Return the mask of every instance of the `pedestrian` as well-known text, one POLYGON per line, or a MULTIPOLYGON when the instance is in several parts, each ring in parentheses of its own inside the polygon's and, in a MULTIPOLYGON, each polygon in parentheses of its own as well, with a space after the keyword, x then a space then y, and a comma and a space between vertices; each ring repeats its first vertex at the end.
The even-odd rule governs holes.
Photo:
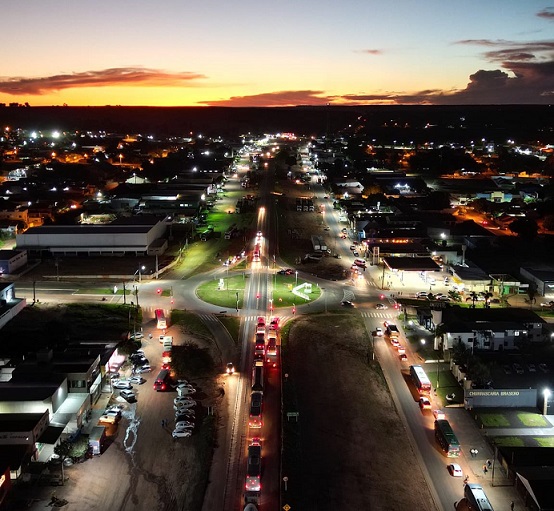
POLYGON ((483 471, 484 475, 486 475, 488 471, 486 464, 484 464, 483 467, 483 471))
POLYGON ((515 504, 514 501, 511 501, 510 506, 510 510, 513 511, 514 511, 515 504))
POLYGON ((492 463, 490 459, 487 459, 486 464, 487 464, 487 468, 490 469, 492 467, 492 463))
POLYGON ((163 419, 162 418, 161 423, 162 429, 165 425, 165 420, 163 419))

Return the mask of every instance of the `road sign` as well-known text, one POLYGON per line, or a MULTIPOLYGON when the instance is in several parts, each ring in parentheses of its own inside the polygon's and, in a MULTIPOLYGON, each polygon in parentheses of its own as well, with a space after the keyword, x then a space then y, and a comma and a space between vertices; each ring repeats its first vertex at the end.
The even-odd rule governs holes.
POLYGON ((289 511, 291 508, 291 506, 287 504, 286 504, 283 506, 283 510, 285 511, 289 511))

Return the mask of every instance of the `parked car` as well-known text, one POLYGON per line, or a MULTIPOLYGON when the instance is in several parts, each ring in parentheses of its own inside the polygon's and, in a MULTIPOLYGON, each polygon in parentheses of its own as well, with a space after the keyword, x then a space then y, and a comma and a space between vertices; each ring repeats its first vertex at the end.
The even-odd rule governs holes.
POLYGON ((180 396, 175 398, 174 399, 174 404, 193 402, 194 402, 194 399, 192 397, 188 396, 180 396))
POLYGON ((121 411, 117 409, 106 409, 103 415, 104 416, 114 417, 117 421, 118 420, 121 418, 121 411))
POLYGON ((375 309, 380 310, 384 310, 388 308, 385 304, 381 303, 377 303, 375 306, 375 309))
POLYGON ((145 383, 146 381, 145 379, 140 376, 132 376, 129 380, 132 384, 141 385, 145 383))
POLYGON ((131 382, 127 380, 113 380, 112 382, 112 386, 117 389, 131 389, 133 388, 131 382))
POLYGON ((423 291, 419 292, 417 292, 415 296, 417 298, 426 298, 428 295, 428 293, 423 291))
POLYGON ((186 402, 181 402, 174 404, 174 411, 180 413, 178 414, 182 413, 182 410, 187 410, 185 409, 193 408, 197 405, 195 401, 188 401, 186 402))
POLYGON ((449 472, 451 476, 456 477, 461 477, 463 476, 463 472, 459 464, 455 463, 450 463, 447 467, 449 472))
POLYGON ((351 301, 345 300, 344 299, 341 303, 342 306, 347 307, 354 307, 354 305, 351 301))
POLYGON ((172 437, 175 438, 184 438, 192 436, 192 430, 191 428, 187 428, 185 429, 175 429, 172 433, 172 437))
POLYGON ((513 363, 513 370, 514 370, 516 374, 524 374, 524 370, 522 365, 521 367, 521 364, 517 363, 513 363))
POLYGON ((193 422, 187 421, 180 421, 175 423, 175 429, 194 428, 195 424, 193 422))
POLYGON ((192 409, 188 409, 182 411, 178 413, 176 413, 175 420, 176 422, 187 421, 194 421, 195 419, 195 411, 192 409))
POLYGON ((544 373, 548 373, 549 371, 549 369, 546 363, 540 363, 538 366, 540 371, 541 370, 544 373))
POLYGON ((131 402, 135 402, 136 400, 136 395, 133 391, 129 390, 123 390, 120 392, 120 396, 124 398, 126 401, 131 402))
POLYGON ((135 368, 135 372, 140 374, 142 373, 151 372, 152 370, 151 366, 148 364, 141 366, 135 368))
POLYGON ((355 257, 359 257, 360 255, 358 251, 356 249, 354 252, 353 250, 353 254, 355 257))
POLYGON ((177 392, 179 396, 179 397, 183 397, 188 396, 195 394, 197 390, 195 388, 185 385, 181 385, 177 387, 177 392))
POLYGON ((118 418, 111 415, 103 415, 99 418, 98 423, 101 424, 115 424, 118 420, 118 418))
POLYGON ((144 336, 142 332, 137 332, 132 334, 128 337, 132 340, 139 340, 143 339, 144 336))
POLYGON ((375 330, 376 337, 377 336, 383 336, 383 329, 379 327, 378 326, 375 330))

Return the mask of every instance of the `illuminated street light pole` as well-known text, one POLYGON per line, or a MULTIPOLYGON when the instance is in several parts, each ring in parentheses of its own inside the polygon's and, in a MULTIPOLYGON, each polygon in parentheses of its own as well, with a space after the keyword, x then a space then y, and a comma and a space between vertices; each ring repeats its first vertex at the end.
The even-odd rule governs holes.
POLYGON ((139 279, 139 283, 141 283, 141 277, 142 273, 145 269, 145 266, 143 265, 141 266, 139 266, 138 273, 139 279))
POLYGON ((548 409, 548 398, 550 397, 551 393, 549 389, 547 388, 543 390, 544 401, 543 410, 543 415, 547 415, 548 409))

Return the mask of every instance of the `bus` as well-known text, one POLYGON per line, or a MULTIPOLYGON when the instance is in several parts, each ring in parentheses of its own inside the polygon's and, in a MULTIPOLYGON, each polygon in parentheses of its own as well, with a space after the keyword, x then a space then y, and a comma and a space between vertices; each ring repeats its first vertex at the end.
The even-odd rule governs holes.
POLYGON ((166 391, 170 389, 170 372, 166 369, 162 369, 157 376, 153 386, 154 390, 159 391, 166 391))
POLYGON ((470 510, 475 511, 494 511, 492 506, 489 501, 481 485, 473 483, 469 483, 465 485, 464 491, 464 495, 467 501, 468 506, 470 510))
POLYGON ((260 261, 260 244, 256 244, 253 251, 253 262, 257 262, 260 261))
POLYGON ((431 383, 428 377, 420 365, 414 365, 410 367, 410 374, 413 380, 414 384, 418 390, 419 394, 430 394, 431 390, 431 383))
POLYGON ((443 451, 446 453, 447 457, 458 457, 460 454, 460 444, 451 427, 447 420, 435 420, 435 436, 443 451))
POLYGON ((155 312, 155 318, 157 322, 157 328, 160 329, 165 330, 167 327, 167 323, 163 309, 156 309, 155 312))
POLYGON ((258 392, 263 393, 264 387, 264 369, 263 365, 260 366, 256 364, 253 368, 252 383, 252 392, 258 392))

